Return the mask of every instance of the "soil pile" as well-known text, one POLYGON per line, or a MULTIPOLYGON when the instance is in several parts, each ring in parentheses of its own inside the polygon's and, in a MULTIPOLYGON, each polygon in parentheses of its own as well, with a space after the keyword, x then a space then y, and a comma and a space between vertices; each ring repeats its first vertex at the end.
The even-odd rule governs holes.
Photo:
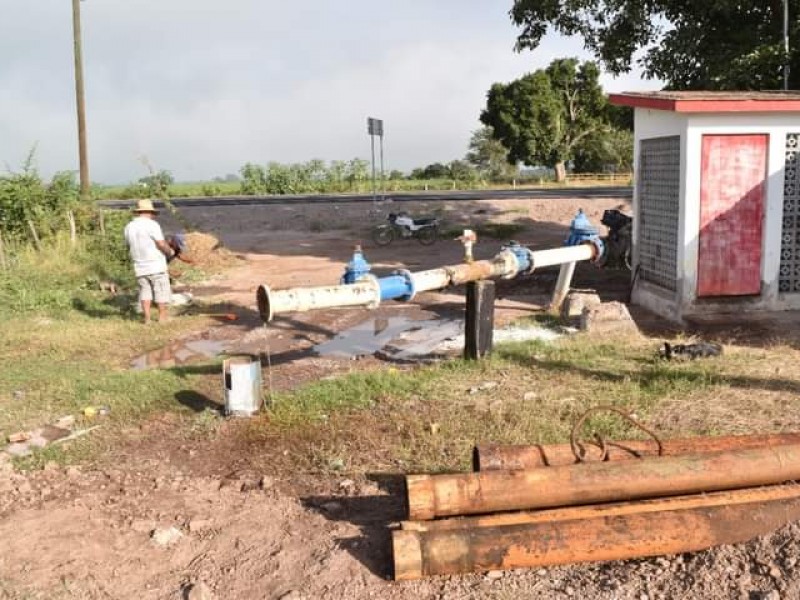
POLYGON ((235 255, 225 248, 217 237, 209 234, 198 232, 192 232, 185 235, 187 247, 186 256, 194 260, 197 266, 206 270, 215 270, 233 265, 236 261, 235 255))

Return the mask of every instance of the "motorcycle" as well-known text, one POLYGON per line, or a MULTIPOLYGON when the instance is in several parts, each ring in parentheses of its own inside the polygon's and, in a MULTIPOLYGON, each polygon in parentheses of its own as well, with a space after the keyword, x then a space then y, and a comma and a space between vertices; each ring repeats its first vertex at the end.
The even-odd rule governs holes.
POLYGON ((633 219, 629 216, 616 209, 610 209, 604 211, 601 223, 607 227, 609 231, 608 237, 605 239, 607 248, 604 266, 631 269, 632 261, 632 231, 633 219))
POLYGON ((372 239, 379 246, 385 246, 389 244, 396 238, 415 238, 423 245, 431 245, 437 241, 440 223, 438 218, 424 218, 416 219, 403 212, 399 213, 390 213, 387 218, 388 222, 375 227, 372 233, 372 239))

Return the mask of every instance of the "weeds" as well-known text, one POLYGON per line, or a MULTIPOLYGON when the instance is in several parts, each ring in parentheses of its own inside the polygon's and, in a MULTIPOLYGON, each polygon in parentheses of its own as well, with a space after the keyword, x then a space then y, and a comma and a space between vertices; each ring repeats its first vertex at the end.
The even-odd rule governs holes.
MULTIPOLYGON (((571 427, 586 409, 605 404, 622 408, 667 437, 711 432, 732 434, 741 428, 742 415, 762 420, 761 431, 775 430, 774 414, 783 414, 781 428, 800 421, 794 414, 800 403, 795 396, 800 387, 800 379, 793 375, 780 381, 772 380, 772 359, 791 360, 784 350, 768 351, 770 358, 759 358, 761 351, 737 350, 719 358, 682 363, 661 361, 656 357, 654 344, 643 338, 614 338, 598 340, 579 334, 551 343, 538 341, 498 345, 492 359, 478 363, 459 361, 405 371, 388 370, 354 374, 339 379, 323 381, 280 396, 267 417, 253 421, 250 432, 289 440, 297 463, 313 471, 347 470, 356 471, 394 470, 431 472, 470 468, 470 448, 477 443, 562 443, 568 440, 571 427), (485 382, 497 384, 481 392, 485 382)), ((584 438, 599 434, 609 439, 642 438, 644 434, 613 414, 593 414, 585 423, 584 438)))

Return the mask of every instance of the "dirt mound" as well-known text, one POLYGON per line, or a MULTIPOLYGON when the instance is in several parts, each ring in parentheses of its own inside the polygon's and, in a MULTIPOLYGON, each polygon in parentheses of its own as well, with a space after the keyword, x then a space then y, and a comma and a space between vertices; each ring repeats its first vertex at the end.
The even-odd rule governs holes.
POLYGON ((235 255, 225 248, 217 237, 209 234, 197 232, 186 233, 187 252, 187 256, 194 260, 198 267, 208 270, 213 270, 229 266, 235 262, 235 255))

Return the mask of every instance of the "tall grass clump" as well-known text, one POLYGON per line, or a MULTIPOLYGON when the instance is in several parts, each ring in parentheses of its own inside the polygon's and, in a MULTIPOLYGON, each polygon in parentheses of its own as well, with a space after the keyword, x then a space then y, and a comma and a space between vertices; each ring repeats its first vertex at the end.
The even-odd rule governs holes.
POLYGON ((0 176, 0 318, 26 312, 57 312, 70 309, 86 290, 96 288, 99 280, 108 280, 120 285, 129 279, 126 250, 121 240, 127 215, 109 211, 101 214, 92 201, 80 199, 78 185, 73 172, 59 172, 46 182, 35 169, 32 151, 19 171, 0 176))

